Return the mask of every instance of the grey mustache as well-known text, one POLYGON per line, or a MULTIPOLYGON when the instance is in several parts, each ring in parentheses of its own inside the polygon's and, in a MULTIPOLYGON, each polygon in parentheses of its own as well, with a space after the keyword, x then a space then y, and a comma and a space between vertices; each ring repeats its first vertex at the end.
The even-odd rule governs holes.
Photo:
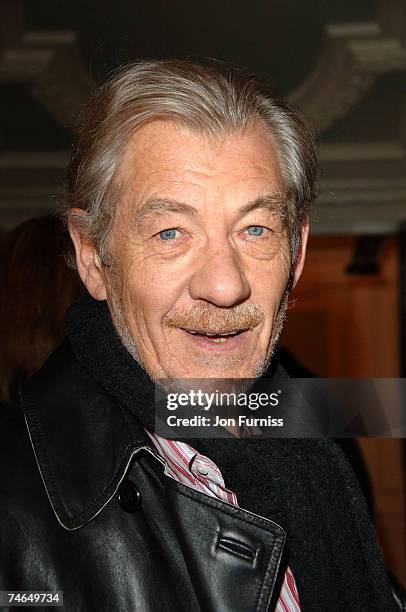
POLYGON ((230 309, 220 309, 204 304, 195 307, 188 312, 173 311, 167 314, 163 319, 163 323, 170 327, 178 327, 195 331, 199 333, 229 333, 242 330, 252 329, 265 321, 265 314, 260 306, 253 304, 242 304, 230 309))

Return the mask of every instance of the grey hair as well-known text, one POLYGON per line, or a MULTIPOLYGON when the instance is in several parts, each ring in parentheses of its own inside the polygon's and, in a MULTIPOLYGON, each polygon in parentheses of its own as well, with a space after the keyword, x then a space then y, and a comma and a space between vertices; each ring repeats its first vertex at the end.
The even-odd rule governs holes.
MULTIPOLYGON (((215 137, 225 134, 243 130, 255 123, 263 123, 273 136, 278 152, 286 204, 284 217, 288 228, 293 262, 300 242, 300 228, 309 216, 311 204, 317 193, 317 157, 314 131, 300 111, 276 95, 259 79, 236 69, 202 65, 181 60, 163 60, 159 61, 140 61, 128 65, 118 71, 96 91, 82 112, 77 141, 68 170, 67 188, 61 212, 66 223, 71 208, 82 208, 88 215, 70 212, 83 237, 93 241, 102 261, 107 264, 109 252, 109 236, 120 191, 114 180, 119 164, 130 138, 139 127, 156 120, 171 120, 182 124, 197 132, 215 137)), ((74 257, 70 257, 70 264, 75 267, 74 257)))

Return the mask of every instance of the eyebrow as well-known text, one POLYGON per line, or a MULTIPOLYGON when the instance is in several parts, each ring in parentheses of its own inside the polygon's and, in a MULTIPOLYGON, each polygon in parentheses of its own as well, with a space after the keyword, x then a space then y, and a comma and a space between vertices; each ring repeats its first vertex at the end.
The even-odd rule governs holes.
POLYGON ((282 192, 278 192, 270 194, 264 196, 260 196, 253 201, 241 207, 238 212, 243 215, 259 209, 264 209, 275 213, 279 215, 283 215, 283 214, 287 199, 287 195, 282 192))
MULTIPOLYGON (((135 225, 140 225, 144 223, 151 217, 158 215, 163 215, 169 213, 179 214, 191 217, 199 214, 198 210, 192 206, 170 198, 153 198, 146 201, 136 213, 134 219, 135 225)), ((243 206, 238 211, 238 215, 245 215, 255 210, 264 209, 279 214, 283 214, 283 208, 286 202, 287 196, 281 192, 274 193, 259 197, 243 206)))
POLYGON ((168 198, 160 199, 162 198, 152 198, 154 199, 147 200, 135 214, 134 223, 138 225, 146 222, 151 217, 155 215, 163 215, 169 213, 181 214, 188 216, 194 216, 198 214, 197 209, 187 204, 168 198))

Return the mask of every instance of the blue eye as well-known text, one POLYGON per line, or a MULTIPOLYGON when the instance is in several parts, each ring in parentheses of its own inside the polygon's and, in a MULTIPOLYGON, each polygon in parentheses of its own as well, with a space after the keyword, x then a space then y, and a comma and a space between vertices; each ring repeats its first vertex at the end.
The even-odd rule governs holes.
POLYGON ((168 230, 161 231, 159 235, 162 240, 170 240, 175 238, 177 230, 175 229, 166 229, 168 230))
POLYGON ((252 236, 260 236, 262 235, 264 231, 264 227, 260 226, 250 226, 246 229, 248 229, 248 234, 252 236))

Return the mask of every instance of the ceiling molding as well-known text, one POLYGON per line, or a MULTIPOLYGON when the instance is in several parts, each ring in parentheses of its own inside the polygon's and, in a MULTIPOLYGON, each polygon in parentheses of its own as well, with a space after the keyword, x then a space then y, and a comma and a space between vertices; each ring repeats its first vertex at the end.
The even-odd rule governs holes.
POLYGON ((404 0, 382 0, 376 22, 367 22, 331 24, 326 26, 324 49, 317 64, 306 80, 288 97, 305 112, 319 130, 326 130, 338 119, 346 115, 351 108, 367 93, 378 77, 391 71, 406 71, 406 50, 405 45, 406 13, 404 0), (387 19, 387 13, 391 13, 391 18, 387 19))
POLYGON ((368 185, 352 184, 342 185, 322 184, 321 193, 314 207, 311 225, 311 232, 315 235, 390 235, 397 234, 406 220, 406 183, 389 186, 388 184, 372 184, 368 181, 368 185))
MULTIPOLYGON (((8 2, 1 4, 0 17, 3 21, 2 30, 6 30, 9 22, 15 37, 10 35, 2 40, 3 47, 0 56, 0 82, 7 83, 18 83, 26 86, 35 100, 45 107, 53 118, 70 130, 74 128, 79 108, 89 97, 94 87, 94 83, 84 66, 79 51, 78 42, 76 33, 71 31, 43 32, 39 31, 23 33, 21 26, 22 15, 17 11, 10 11, 8 2)), ((21 4, 15 0, 16 6, 21 4)))
POLYGON ((69 151, 37 151, 33 152, 29 151, 4 151, 0 153, 0 172, 4 170, 35 169, 40 169, 40 170, 48 168, 65 170, 69 162, 70 156, 69 151))
POLYGON ((405 151, 400 143, 392 141, 372 141, 368 142, 356 142, 334 143, 322 144, 319 148, 320 161, 325 164, 333 162, 347 161, 354 162, 377 161, 396 161, 405 159, 405 151))
POLYGON ((338 180, 343 181, 349 180, 355 183, 358 179, 362 181, 372 181, 381 180, 387 185, 397 181, 399 177, 406 177, 406 153, 401 143, 392 141, 386 141, 375 142, 355 142, 322 144, 319 149, 321 176, 324 181, 338 180))

